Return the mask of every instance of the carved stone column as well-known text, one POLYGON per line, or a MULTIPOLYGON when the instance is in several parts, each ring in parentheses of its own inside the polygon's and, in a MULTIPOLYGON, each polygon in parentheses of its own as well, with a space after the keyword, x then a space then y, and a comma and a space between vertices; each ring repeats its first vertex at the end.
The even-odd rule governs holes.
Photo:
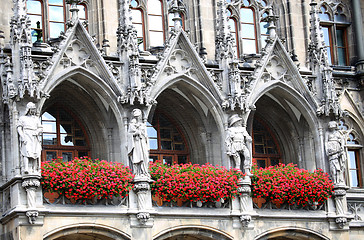
POLYGON ((243 227, 247 228, 251 222, 252 221, 251 214, 253 211, 253 206, 252 199, 250 195, 251 191, 251 180, 249 176, 247 176, 244 178, 239 179, 238 184, 238 189, 240 201, 240 208, 241 212, 240 221, 241 222, 243 227))
POLYGON ((151 207, 151 199, 150 184, 153 180, 143 180, 137 179, 139 180, 134 180, 134 186, 133 190, 136 194, 137 196, 138 212, 136 216, 141 225, 146 225, 148 221, 150 218, 150 213, 149 211, 151 207))
POLYGON ((26 215, 29 219, 29 223, 31 224, 35 224, 35 222, 39 214, 36 204, 36 191, 39 186, 40 188, 40 176, 38 175, 28 175, 24 177, 23 178, 22 187, 25 188, 26 193, 27 197, 27 205, 28 211, 27 209, 26 215))

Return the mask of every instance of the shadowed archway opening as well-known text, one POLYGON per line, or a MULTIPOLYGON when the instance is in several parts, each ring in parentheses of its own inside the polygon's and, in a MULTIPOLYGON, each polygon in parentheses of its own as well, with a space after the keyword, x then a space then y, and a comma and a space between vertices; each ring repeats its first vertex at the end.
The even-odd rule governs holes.
POLYGON ((188 227, 178 227, 175 229, 171 229, 171 230, 161 234, 154 238, 154 240, 217 240, 215 239, 224 240, 232 240, 233 238, 227 234, 219 230, 210 228, 188 227))
POLYGON ((264 233, 259 236, 254 239, 256 240, 328 240, 330 239, 321 234, 307 229, 280 229, 278 230, 272 230, 268 232, 264 233))

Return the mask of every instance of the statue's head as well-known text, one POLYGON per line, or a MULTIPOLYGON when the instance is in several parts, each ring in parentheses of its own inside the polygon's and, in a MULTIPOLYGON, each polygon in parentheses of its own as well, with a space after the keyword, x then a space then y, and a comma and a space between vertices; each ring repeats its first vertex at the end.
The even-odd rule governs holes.
POLYGON ((234 124, 242 121, 242 118, 237 115, 239 114, 236 114, 232 115, 229 119, 229 127, 233 126, 234 124))
POLYGON ((336 121, 331 121, 328 123, 328 127, 330 130, 334 130, 338 128, 338 125, 336 121))
POLYGON ((132 112, 133 117, 138 118, 140 118, 142 115, 142 111, 139 109, 134 109, 132 112))
POLYGON ((29 102, 26 106, 26 114, 35 114, 36 112, 36 106, 33 102, 29 102))

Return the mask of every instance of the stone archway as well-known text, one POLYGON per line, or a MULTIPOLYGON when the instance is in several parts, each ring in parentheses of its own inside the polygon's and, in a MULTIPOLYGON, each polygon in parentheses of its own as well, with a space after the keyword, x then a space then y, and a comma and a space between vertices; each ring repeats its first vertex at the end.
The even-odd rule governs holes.
POLYGON ((306 239, 315 240, 328 240, 330 239, 321 234, 312 230, 307 229, 293 228, 282 228, 280 229, 276 229, 265 232, 259 235, 254 239, 257 240, 308 240, 306 239))
POLYGON ((178 227, 171 229, 165 231, 157 235, 154 239, 155 240, 213 240, 217 239, 222 240, 232 240, 233 238, 227 234, 219 230, 211 228, 191 226, 192 227, 178 227))
POLYGON ((110 227, 97 225, 79 224, 57 229, 45 235, 43 240, 129 240, 131 239, 129 235, 116 229, 110 227))

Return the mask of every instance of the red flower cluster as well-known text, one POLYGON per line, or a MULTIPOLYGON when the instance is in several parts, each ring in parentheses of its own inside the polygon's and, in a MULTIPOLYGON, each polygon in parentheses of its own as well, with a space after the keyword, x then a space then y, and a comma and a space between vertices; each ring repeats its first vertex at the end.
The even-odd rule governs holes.
POLYGON ((254 175, 252 178, 252 192, 253 198, 262 198, 280 205, 287 203, 290 205, 295 205, 299 207, 304 207, 308 205, 315 205, 320 206, 331 196, 333 188, 333 183, 329 178, 328 174, 319 169, 312 172, 302 169, 298 169, 295 164, 287 164, 289 165, 280 164, 276 166, 271 166, 267 168, 258 168, 254 165, 252 172, 254 175))
POLYGON ((53 161, 42 162, 41 171, 42 169, 42 178, 41 182, 42 186, 45 191, 56 192, 68 198, 76 200, 84 200, 97 198, 100 199, 110 198, 114 196, 126 197, 129 193, 132 187, 131 183, 134 177, 129 168, 119 163, 114 163, 101 160, 93 160, 89 158, 75 158, 74 160, 67 162, 63 162, 61 158, 53 161))
POLYGON ((153 195, 159 195, 163 200, 168 202, 180 199, 184 201, 193 201, 210 202, 219 201, 222 199, 230 199, 237 195, 237 183, 239 178, 243 176, 241 172, 233 169, 228 171, 226 168, 218 166, 213 166, 208 163, 201 166, 196 164, 192 165, 191 163, 178 165, 176 164, 171 166, 163 164, 159 161, 150 164, 150 171, 152 179, 156 181, 152 183, 151 187, 153 195))

